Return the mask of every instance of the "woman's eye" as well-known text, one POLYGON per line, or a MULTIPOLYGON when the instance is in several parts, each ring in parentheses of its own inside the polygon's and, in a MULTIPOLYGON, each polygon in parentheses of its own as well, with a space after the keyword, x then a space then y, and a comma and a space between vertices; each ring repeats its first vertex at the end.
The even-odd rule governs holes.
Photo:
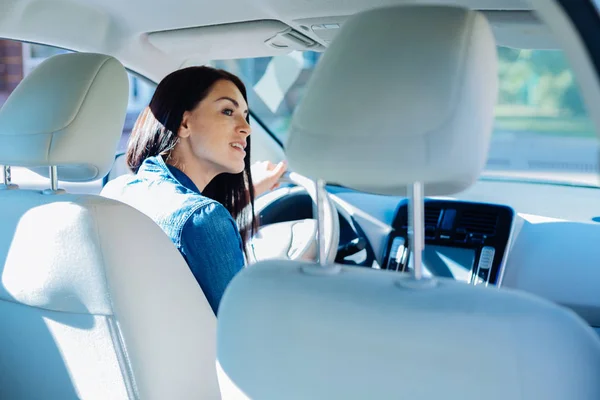
POLYGON ((231 109, 225 109, 224 111, 223 109, 223 114, 227 115, 228 116, 232 116, 233 114, 233 110, 231 109))

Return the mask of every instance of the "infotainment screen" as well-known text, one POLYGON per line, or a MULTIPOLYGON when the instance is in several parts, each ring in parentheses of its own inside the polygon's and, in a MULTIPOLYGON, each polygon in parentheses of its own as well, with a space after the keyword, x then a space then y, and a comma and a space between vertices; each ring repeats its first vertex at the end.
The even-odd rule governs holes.
MULTIPOLYGON (((426 245, 423 254, 423 277, 429 277, 433 276, 454 278, 456 280, 469 283, 471 279, 472 271, 475 260, 475 250, 462 248, 450 247, 435 245, 426 245)), ((409 270, 413 271, 413 260, 411 255, 409 262, 409 270)))

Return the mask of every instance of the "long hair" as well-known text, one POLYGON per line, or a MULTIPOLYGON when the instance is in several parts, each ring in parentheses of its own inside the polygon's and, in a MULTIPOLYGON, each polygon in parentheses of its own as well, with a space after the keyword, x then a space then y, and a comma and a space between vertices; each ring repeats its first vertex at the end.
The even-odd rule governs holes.
MULTIPOLYGON (((158 85, 149 105, 139 116, 132 131, 128 144, 126 158, 129 168, 136 173, 145 159, 155 156, 168 156, 177 143, 177 134, 182 121, 184 112, 193 110, 208 94, 215 83, 220 80, 226 80, 235 84, 247 102, 246 88, 239 78, 226 71, 205 66, 199 66, 178 70, 166 76, 158 85)), ((203 195, 219 202, 229 211, 238 224, 244 248, 248 240, 255 232, 257 225, 254 213, 254 191, 250 167, 251 139, 248 135, 243 172, 237 174, 223 173, 212 179, 202 192, 203 195)))

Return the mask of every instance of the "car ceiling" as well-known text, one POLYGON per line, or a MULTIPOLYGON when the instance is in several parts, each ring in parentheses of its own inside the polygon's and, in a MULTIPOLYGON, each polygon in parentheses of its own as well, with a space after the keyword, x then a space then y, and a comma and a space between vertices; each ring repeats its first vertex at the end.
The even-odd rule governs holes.
MULTIPOLYGON (((184 65, 196 62, 201 63, 211 59, 211 48, 227 46, 227 58, 246 57, 254 53, 253 48, 248 48, 248 38, 254 37, 240 29, 238 36, 227 36, 227 43, 209 41, 209 46, 202 46, 204 32, 201 28, 224 24, 238 24, 250 21, 279 21, 299 31, 300 20, 319 18, 333 18, 351 15, 366 9, 397 4, 428 4, 461 5, 472 9, 512 11, 530 9, 526 0, 289 0, 230 0, 226 2, 199 0, 79 0, 72 1, 52 0, 0 0, 0 37, 54 45, 78 51, 99 52, 115 56, 128 67, 154 80, 159 80, 167 73, 184 65), (148 37, 161 37, 157 32, 164 33, 185 28, 198 28, 183 38, 193 44, 196 39, 202 54, 195 54, 193 45, 187 52, 171 53, 168 46, 156 46, 157 41, 150 41, 148 37)), ((255 36, 257 56, 268 55, 263 48, 265 37, 255 36)), ((309 37, 314 35, 304 32, 309 37)))

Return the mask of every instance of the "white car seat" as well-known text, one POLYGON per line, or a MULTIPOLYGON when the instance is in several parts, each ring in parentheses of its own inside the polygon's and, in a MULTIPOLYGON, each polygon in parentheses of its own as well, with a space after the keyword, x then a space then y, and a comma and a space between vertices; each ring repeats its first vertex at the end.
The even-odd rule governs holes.
MULTIPOLYGON (((187 265, 169 239, 153 221, 129 206, 98 196, 68 194, 54 188, 46 190, 0 190, 0 344, 0 398, 13 399, 45 398, 59 399, 80 398, 112 399, 131 398, 158 399, 219 398, 215 364, 216 319, 187 265)), ((103 177, 111 166, 125 117, 128 95, 128 79, 124 68, 115 58, 97 54, 68 54, 49 58, 20 83, 0 111, 0 164, 27 167, 40 172, 57 170, 60 180, 89 181, 103 177)))
MULTIPOLYGON (((445 279, 420 280, 395 272, 336 265, 320 266, 301 262, 265 261, 243 271, 232 281, 220 304, 217 347, 220 386, 224 398, 290 399, 546 399, 600 399, 600 339, 575 313, 525 293, 466 284, 445 279)), ((375 193, 403 195, 409 185, 421 182, 427 195, 456 193, 474 182, 485 164, 497 91, 496 49, 490 27, 481 13, 453 7, 399 6, 368 11, 346 21, 319 63, 293 119, 286 149, 291 169, 299 173, 375 193)))

